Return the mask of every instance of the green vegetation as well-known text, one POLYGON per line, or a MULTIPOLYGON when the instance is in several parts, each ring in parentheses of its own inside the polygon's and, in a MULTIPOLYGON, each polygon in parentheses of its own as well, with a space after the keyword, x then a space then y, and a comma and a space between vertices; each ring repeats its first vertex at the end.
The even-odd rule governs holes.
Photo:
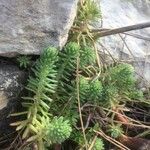
POLYGON ((121 124, 117 124, 119 125, 111 125, 109 130, 108 131, 109 133, 110 131, 111 137, 115 138, 119 138, 123 133, 123 129, 121 128, 121 124))
MULTIPOLYGON (((27 97, 23 97, 24 101, 22 104, 25 108, 25 111, 14 114, 11 115, 15 116, 20 115, 24 115, 25 119, 11 124, 17 126, 16 130, 23 130, 22 137, 25 140, 30 143, 36 143, 39 149, 40 150, 44 150, 45 145, 51 145, 57 143, 61 143, 68 139, 73 141, 77 141, 76 139, 77 137, 73 135, 77 132, 80 139, 78 145, 82 145, 82 149, 90 147, 91 139, 94 136, 91 130, 94 126, 94 124, 89 123, 86 130, 84 130, 86 137, 86 143, 82 133, 82 126, 79 122, 83 120, 87 120, 86 109, 83 112, 85 116, 78 115, 78 111, 82 108, 79 108, 79 100, 81 106, 87 105, 91 105, 91 112, 95 113, 94 112, 95 106, 99 106, 105 108, 109 108, 114 109, 118 108, 120 104, 125 104, 128 100, 127 96, 131 95, 132 89, 136 89, 137 90, 135 86, 134 71, 132 66, 127 64, 118 64, 115 66, 108 69, 101 73, 101 75, 97 77, 96 74, 99 70, 98 66, 95 64, 96 56, 92 55, 92 59, 85 59, 91 57, 93 49, 85 48, 81 48, 75 43, 69 43, 65 46, 64 51, 58 52, 58 50, 54 48, 47 48, 40 57, 37 61, 32 69, 33 75, 29 78, 27 87, 28 93, 27 97), (89 72, 87 69, 88 66, 92 67, 94 71, 89 72), (82 59, 83 58, 80 64, 80 55, 82 59), (91 53, 88 52, 91 50, 91 53), (86 54, 86 50, 88 51, 86 54)), ((113 126, 107 131, 111 131, 111 137, 117 137, 120 133, 119 126, 113 126)), ((93 145, 93 149, 103 149, 103 143, 101 139, 97 138, 93 145)), ((98 130, 102 127, 98 125, 98 130)))
POLYGON ((57 86, 56 75, 57 75, 55 63, 57 62, 58 53, 57 49, 53 48, 47 48, 36 63, 34 68, 32 70, 34 74, 33 77, 30 77, 26 88, 29 92, 29 93, 28 97, 24 97, 24 102, 22 103, 24 107, 25 107, 27 111, 12 115, 20 115, 24 114, 26 115, 26 119, 25 120, 13 123, 10 125, 17 125, 16 131, 17 130, 23 129, 24 131, 22 136, 23 140, 27 138, 28 143, 33 141, 37 143, 39 149, 42 150, 44 149, 44 144, 43 142, 45 141, 49 143, 57 142, 59 143, 63 141, 70 136, 71 128, 68 120, 63 120, 63 117, 53 117, 49 112, 50 106, 48 105, 52 100, 52 96, 55 92, 56 86, 57 86))
MULTIPOLYGON (((105 67, 105 64, 99 60, 99 56, 95 47, 95 42, 89 28, 91 21, 95 20, 102 15, 101 14, 95 2, 90 0, 82 0, 78 3, 79 7, 75 21, 70 33, 70 37, 68 42, 61 52, 52 47, 50 47, 44 50, 40 57, 32 68, 31 77, 30 75, 26 89, 27 93, 24 95, 22 104, 23 106, 23 111, 11 115, 14 116, 19 116, 22 121, 18 121, 11 124, 11 125, 16 126, 16 130, 21 131, 23 143, 26 143, 22 146, 18 145, 18 149, 24 149, 26 150, 31 149, 35 146, 38 150, 55 149, 59 149, 100 150, 109 149, 112 145, 108 145, 108 140, 110 143, 113 138, 117 140, 125 134, 124 130, 129 128, 129 134, 133 135, 134 126, 138 126, 142 127, 143 124, 139 121, 136 121, 130 113, 126 112, 126 108, 140 104, 145 104, 145 99, 143 93, 137 88, 136 84, 134 68, 129 64, 119 62, 109 66, 105 67)), ((27 67, 28 63, 28 59, 25 57, 19 59, 20 66, 27 67)), ((111 142, 116 146, 118 145, 114 143, 114 141, 111 142)))
POLYGON ((29 64, 30 66, 30 62, 31 58, 27 56, 20 56, 17 58, 17 62, 18 62, 20 67, 23 68, 27 68, 28 66, 29 64))
POLYGON ((98 6, 96 2, 92 0, 79 0, 78 4, 78 8, 76 17, 73 25, 71 30, 70 31, 70 35, 69 40, 70 38, 72 42, 73 41, 79 43, 81 46, 82 44, 87 45, 92 44, 93 46, 93 39, 94 33, 93 35, 90 31, 90 24, 94 21, 102 17, 101 16, 100 6, 98 6))

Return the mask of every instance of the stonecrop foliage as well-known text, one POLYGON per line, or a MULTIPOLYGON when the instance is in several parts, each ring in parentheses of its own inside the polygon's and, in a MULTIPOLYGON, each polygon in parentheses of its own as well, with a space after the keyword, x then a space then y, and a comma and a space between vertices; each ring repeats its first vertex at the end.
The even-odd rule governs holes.
POLYGON ((77 14, 72 27, 70 31, 69 37, 69 41, 74 41, 81 44, 82 43, 86 44, 93 43, 93 37, 95 36, 94 33, 91 33, 91 24, 101 18, 101 12, 100 7, 96 1, 94 0, 79 0, 78 5, 77 14))
POLYGON ((50 112, 50 108, 51 109, 49 104, 53 101, 53 96, 56 90, 57 86, 57 82, 56 78, 57 74, 56 64, 58 60, 58 50, 54 48, 46 48, 40 58, 32 69, 33 74, 34 75, 29 78, 27 87, 26 88, 28 91, 28 95, 27 97, 23 97, 24 101, 22 104, 26 111, 20 113, 14 114, 12 114, 13 116, 18 115, 24 115, 25 117, 24 121, 20 121, 10 124, 13 125, 17 125, 16 131, 17 130, 23 130, 22 138, 27 140, 27 142, 31 142, 34 141, 37 145, 39 150, 44 150, 45 144, 60 143, 70 136, 71 130, 72 130, 70 125, 69 120, 64 120, 63 116, 59 117, 56 117, 52 115, 54 114, 50 112))
POLYGON ((17 62, 18 62, 20 67, 22 68, 26 68, 25 69, 29 66, 31 58, 27 56, 20 56, 17 58, 17 62))
MULTIPOLYGON (((58 149, 58 145, 63 149, 69 150, 67 149, 94 150, 101 150, 108 149, 107 144, 105 144, 105 136, 103 137, 99 136, 96 131, 104 130, 113 138, 117 139, 124 134, 122 124, 116 121, 122 121, 119 116, 123 113, 122 107, 126 106, 126 103, 135 101, 136 102, 143 100, 143 93, 136 88, 136 83, 134 69, 131 65, 124 63, 116 63, 107 67, 99 64, 98 53, 94 45, 94 35, 90 31, 90 23, 100 17, 101 13, 95 1, 91 0, 80 0, 78 4, 78 9, 76 18, 70 32, 69 41, 61 52, 52 47, 45 49, 33 67, 26 88, 27 92, 23 99, 22 105, 24 111, 11 115, 14 116, 20 116, 21 121, 14 122, 10 125, 17 126, 15 130, 21 130, 23 140, 25 144, 21 147, 27 150, 35 147, 39 150, 54 149, 58 149)), ((26 67, 28 64, 28 59, 24 57, 18 59, 20 66, 26 67)))
MULTIPOLYGON (((95 52, 90 46, 79 46, 77 43, 71 42, 66 45, 62 51, 58 51, 57 49, 51 47, 44 50, 43 53, 32 68, 32 73, 28 81, 26 88, 28 92, 27 96, 23 97, 23 103, 24 111, 11 115, 16 116, 23 115, 23 120, 11 124, 17 126, 16 130, 22 130, 22 138, 28 143, 37 145, 39 150, 45 150, 49 146, 53 146, 53 144, 60 144, 68 139, 77 143, 80 148, 78 149, 85 149, 85 147, 90 147, 92 143, 91 139, 94 138, 94 134, 93 130, 95 126, 90 119, 86 124, 86 121, 90 117, 86 115, 89 110, 85 108, 89 106, 94 106, 106 108, 117 108, 118 104, 123 104, 130 99, 130 95, 132 95, 133 89, 135 89, 137 94, 139 92, 135 86, 134 70, 132 66, 128 64, 117 64, 112 67, 110 67, 106 70, 102 71, 101 76, 97 75, 99 68, 96 62, 96 57, 95 52), (87 145, 85 144, 80 123, 79 109, 82 109, 84 125, 86 129, 85 131, 86 135, 87 145), (78 93, 81 106, 83 108, 78 108, 78 93), (77 84, 79 84, 79 94, 77 88, 77 84), (79 78, 79 82, 77 82, 77 77, 79 78), (79 65, 77 71, 77 63, 79 65)), ((104 145, 103 140, 98 137, 93 145, 93 150, 104 150, 104 145)), ((118 130, 111 130, 111 135, 116 136, 118 130)), ((95 107, 90 108, 91 113, 94 113, 95 107)), ((138 99, 142 97, 135 97, 138 99)), ((101 127, 99 124, 97 128, 101 127)))

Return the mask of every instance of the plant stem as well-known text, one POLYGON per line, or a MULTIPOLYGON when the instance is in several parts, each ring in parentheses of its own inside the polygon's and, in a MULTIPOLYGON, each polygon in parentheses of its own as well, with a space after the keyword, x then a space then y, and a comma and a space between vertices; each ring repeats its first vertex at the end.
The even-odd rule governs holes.
POLYGON ((130 31, 135 30, 146 28, 149 28, 150 26, 150 22, 144 22, 146 23, 142 23, 128 26, 117 28, 104 31, 98 32, 100 33, 95 34, 95 39, 97 39, 97 38, 111 35, 122 33, 130 31))
POLYGON ((79 91, 79 57, 77 57, 77 65, 76 72, 77 78, 76 76, 77 90, 77 94, 78 106, 79 114, 81 125, 82 130, 85 143, 86 150, 88 149, 87 146, 87 141, 85 132, 85 128, 84 128, 82 115, 81 108, 80 100, 79 91))

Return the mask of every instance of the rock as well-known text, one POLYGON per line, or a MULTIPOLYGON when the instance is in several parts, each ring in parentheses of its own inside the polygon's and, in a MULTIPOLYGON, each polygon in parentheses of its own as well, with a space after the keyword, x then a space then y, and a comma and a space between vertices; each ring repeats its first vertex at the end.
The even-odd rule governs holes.
POLYGON ((10 130, 9 124, 12 118, 10 117, 9 119, 8 115, 13 112, 16 111, 18 105, 20 101, 19 95, 24 86, 23 85, 26 80, 26 76, 25 72, 22 71, 17 67, 13 65, 4 64, 0 64, 0 135, 1 137, 4 133, 5 135, 10 132, 9 128, 10 130))
MULTIPOLYGON (((150 87, 150 38, 150 28, 145 28, 147 29, 138 30, 130 32, 127 33, 135 36, 124 35, 126 34, 124 34, 118 35, 114 35, 100 38, 98 46, 100 51, 105 53, 106 54, 110 53, 114 58, 122 61, 126 61, 132 64, 135 68, 137 75, 137 76, 142 82, 141 86, 145 87, 149 86, 150 87), (146 39, 140 39, 140 35, 142 37, 146 37, 146 39)), ((104 28, 114 28, 126 26, 141 23, 150 21, 150 2, 146 0, 130 0, 132 1, 126 0, 99 0, 98 4, 99 3, 101 7, 103 24, 102 22, 103 29, 104 28)), ((98 23, 96 27, 100 27, 102 23, 98 23)))
POLYGON ((74 18, 76 14, 77 0, 34 0, 1 0, 0 3, 0 55, 3 56, 12 57, 18 54, 38 54, 46 47, 51 45, 57 47, 61 48, 65 43, 67 39, 69 30, 73 23, 74 18))

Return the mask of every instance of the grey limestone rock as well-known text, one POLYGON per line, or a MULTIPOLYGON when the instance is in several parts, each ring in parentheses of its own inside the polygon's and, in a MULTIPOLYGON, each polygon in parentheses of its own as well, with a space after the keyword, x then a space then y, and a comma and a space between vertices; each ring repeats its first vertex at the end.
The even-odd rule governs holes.
POLYGON ((9 132, 8 127, 9 129, 9 123, 11 119, 8 116, 15 111, 16 111, 17 107, 20 102, 20 100, 19 95, 24 86, 24 84, 26 80, 26 73, 20 70, 19 69, 19 68, 13 65, 4 64, 0 64, 0 137, 3 133, 7 134, 9 132))
MULTIPOLYGON (((126 61, 132 63, 135 68, 137 75, 137 76, 143 83, 140 85, 143 86, 150 87, 150 33, 150 28, 145 28, 147 29, 138 30, 130 32, 127 33, 129 34, 114 35, 100 38, 99 42, 99 50, 100 50, 106 54, 110 53, 114 58, 122 61, 126 61), (140 37, 144 37, 146 39, 141 39, 140 37), (103 46, 100 45, 101 43, 103 46)), ((101 7, 102 15, 102 24, 101 23, 97 24, 98 29, 102 25, 103 29, 104 28, 111 28, 109 29, 120 27, 137 24, 140 23, 149 22, 150 20, 150 1, 148 0, 98 0, 101 7)))
POLYGON ((72 25, 74 18, 76 14, 77 0, 20 0, 0 0, 0 55, 3 56, 12 57, 18 54, 40 54, 43 48, 51 45, 57 47, 61 48, 65 43, 67 39, 69 30, 72 25))

